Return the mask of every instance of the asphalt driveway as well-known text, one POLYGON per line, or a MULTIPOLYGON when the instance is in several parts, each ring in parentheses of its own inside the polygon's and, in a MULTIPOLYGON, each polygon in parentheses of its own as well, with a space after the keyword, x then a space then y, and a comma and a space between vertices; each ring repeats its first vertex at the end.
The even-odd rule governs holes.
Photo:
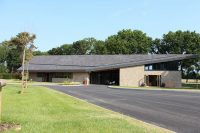
POLYGON ((100 85, 92 85, 90 86, 71 87, 59 86, 46 86, 49 88, 66 93, 73 96, 86 100, 89 102, 112 110, 141 120, 150 123, 172 130, 176 132, 187 133, 200 133, 200 92, 185 92, 175 91, 153 90, 141 90, 119 89, 113 89, 106 86, 100 85))

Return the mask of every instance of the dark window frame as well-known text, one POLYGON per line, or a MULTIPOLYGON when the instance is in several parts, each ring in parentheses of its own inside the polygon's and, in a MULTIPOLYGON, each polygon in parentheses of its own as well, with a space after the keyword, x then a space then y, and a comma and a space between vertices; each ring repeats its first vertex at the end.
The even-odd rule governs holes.
POLYGON ((144 65, 144 71, 178 71, 179 62, 177 61, 172 61, 170 62, 164 62, 158 63, 148 64, 144 65))
POLYGON ((63 78, 72 79, 73 77, 73 73, 69 72, 55 72, 57 73, 53 73, 52 78, 63 78))
POLYGON ((40 78, 44 77, 44 73, 38 72, 37 75, 38 78, 40 78))
MULTIPOLYGON (((54 73, 49 73, 50 74, 52 78, 63 78, 72 79, 73 77, 73 73, 71 72, 52 72, 54 73)), ((39 72, 38 71, 37 76, 38 78, 42 78, 46 76, 45 75, 48 73, 39 72)))

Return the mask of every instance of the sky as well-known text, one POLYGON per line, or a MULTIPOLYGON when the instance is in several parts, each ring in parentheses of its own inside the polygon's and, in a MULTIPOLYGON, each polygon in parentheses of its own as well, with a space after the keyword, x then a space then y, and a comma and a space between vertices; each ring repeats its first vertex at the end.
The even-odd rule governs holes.
POLYGON ((156 38, 161 38, 162 35, 170 31, 185 30, 195 31, 200 33, 200 0, 0 0, 0 42, 7 40, 21 32, 25 31, 36 34, 37 38, 35 41, 35 45, 42 51, 46 51, 54 47, 57 47, 63 44, 70 44, 75 41, 89 37, 93 37, 100 40, 104 40, 109 36, 115 34, 120 30, 124 29, 141 30, 151 37, 156 38))

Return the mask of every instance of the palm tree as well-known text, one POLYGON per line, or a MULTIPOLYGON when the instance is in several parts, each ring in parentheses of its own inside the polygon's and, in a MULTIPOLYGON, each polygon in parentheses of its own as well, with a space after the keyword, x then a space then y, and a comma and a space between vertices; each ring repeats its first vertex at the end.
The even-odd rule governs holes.
POLYGON ((15 37, 11 39, 12 44, 17 46, 17 47, 21 52, 20 56, 22 61, 22 87, 20 93, 22 94, 24 91, 25 86, 26 88, 25 75, 25 67, 26 55, 26 51, 28 47, 31 48, 35 47, 34 45, 34 41, 36 37, 36 35, 28 33, 29 32, 22 32, 20 33, 15 37))

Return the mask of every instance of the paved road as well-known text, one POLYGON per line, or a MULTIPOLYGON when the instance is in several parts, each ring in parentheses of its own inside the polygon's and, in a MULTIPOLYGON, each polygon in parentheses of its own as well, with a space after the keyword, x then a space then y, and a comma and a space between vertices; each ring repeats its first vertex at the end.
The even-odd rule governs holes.
POLYGON ((105 86, 92 85, 87 87, 81 86, 83 87, 75 87, 53 86, 46 86, 48 87, 71 95, 79 98, 84 99, 91 103, 107 108, 120 113, 128 115, 147 122, 178 132, 185 133, 200 133, 200 92, 189 92, 154 90, 140 90, 120 89, 116 89, 108 88, 105 86))

